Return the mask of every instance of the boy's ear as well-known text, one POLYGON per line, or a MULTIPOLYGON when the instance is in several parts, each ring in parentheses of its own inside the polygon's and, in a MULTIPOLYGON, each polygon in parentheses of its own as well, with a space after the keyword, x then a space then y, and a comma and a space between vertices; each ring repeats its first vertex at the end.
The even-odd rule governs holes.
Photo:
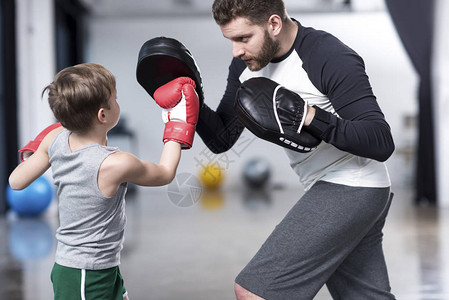
POLYGON ((100 123, 104 123, 108 120, 106 120, 106 116, 104 108, 100 108, 98 111, 97 115, 97 119, 98 119, 100 123))

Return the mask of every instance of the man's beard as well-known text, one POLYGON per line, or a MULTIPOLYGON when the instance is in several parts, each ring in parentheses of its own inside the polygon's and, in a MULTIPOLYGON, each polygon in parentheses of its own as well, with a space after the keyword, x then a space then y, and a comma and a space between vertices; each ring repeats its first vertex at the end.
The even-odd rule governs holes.
POLYGON ((253 61, 253 63, 246 66, 252 71, 258 71, 265 67, 274 57, 277 52, 279 51, 280 47, 280 42, 278 41, 273 41, 270 37, 268 33, 269 32, 265 30, 264 36, 264 40, 261 51, 260 52, 257 56, 258 57, 251 58, 253 61))

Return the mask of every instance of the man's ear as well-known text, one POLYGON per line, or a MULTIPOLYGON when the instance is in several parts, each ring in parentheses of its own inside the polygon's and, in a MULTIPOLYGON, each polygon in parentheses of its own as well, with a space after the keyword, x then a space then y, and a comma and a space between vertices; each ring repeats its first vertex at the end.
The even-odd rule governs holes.
POLYGON ((102 123, 103 123, 107 122, 106 117, 105 109, 104 108, 100 108, 97 113, 97 118, 101 124, 102 123))
POLYGON ((278 36, 281 31, 282 27, 282 20, 279 15, 273 14, 275 15, 270 16, 268 23, 269 29, 274 36, 278 36))

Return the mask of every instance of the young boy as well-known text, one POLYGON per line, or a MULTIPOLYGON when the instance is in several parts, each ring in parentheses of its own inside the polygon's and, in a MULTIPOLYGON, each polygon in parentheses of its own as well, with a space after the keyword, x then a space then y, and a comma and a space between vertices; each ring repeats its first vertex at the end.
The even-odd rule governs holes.
MULTIPOLYGON (((57 74, 53 82, 44 89, 43 94, 48 91, 48 101, 55 116, 62 126, 50 131, 43 139, 36 151, 16 168, 9 177, 9 182, 12 189, 24 189, 51 167, 58 195, 60 225, 56 233, 58 243, 56 253, 55 262, 51 275, 55 299, 90 299, 129 299, 119 269, 121 248, 123 247, 124 231, 126 221, 124 200, 128 182, 143 186, 157 186, 169 184, 175 176, 181 153, 181 146, 186 144, 179 132, 186 126, 182 117, 175 119, 167 117, 164 138, 165 143, 159 164, 141 160, 132 154, 107 145, 107 132, 117 124, 120 114, 120 108, 117 102, 115 76, 108 70, 99 64, 87 63, 66 68, 57 74), (179 129, 177 135, 171 135, 172 127, 179 129)), ((190 109, 194 111, 195 123, 198 116, 198 98, 192 90, 195 83, 185 78, 178 78, 160 87, 156 101, 172 101, 162 113, 168 115, 182 115, 186 100, 190 109)), ((191 146, 193 137, 188 137, 191 146)))

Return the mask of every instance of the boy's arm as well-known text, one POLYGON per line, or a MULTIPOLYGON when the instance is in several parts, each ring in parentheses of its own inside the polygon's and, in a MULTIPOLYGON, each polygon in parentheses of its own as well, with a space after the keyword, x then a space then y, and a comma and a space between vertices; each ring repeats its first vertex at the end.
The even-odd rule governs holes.
POLYGON ((159 163, 155 165, 150 162, 142 162, 143 166, 142 165, 140 169, 136 169, 136 172, 130 172, 136 174, 130 174, 130 182, 138 184, 140 183, 144 185, 157 186, 165 185, 170 183, 175 178, 176 172, 181 156, 182 144, 178 142, 172 141, 167 141, 164 146, 159 163))
POLYGON ((42 141, 48 133, 49 133, 55 129, 62 126, 60 122, 58 122, 51 125, 46 128, 40 133, 37 135, 35 139, 30 141, 23 147, 19 150, 21 161, 23 161, 30 157, 37 149, 42 141))
MULTIPOLYGON (((111 155, 103 162, 99 179, 103 178, 113 184, 118 185, 123 182, 128 182, 143 186, 162 186, 170 183, 176 175, 176 171, 181 157, 181 144, 174 141, 167 141, 164 145, 163 151, 161 155, 160 162, 157 164, 147 161, 141 160, 132 154, 127 152, 118 152, 111 155)), ((101 186, 103 183, 99 181, 100 190, 102 190, 101 186)))
POLYGON ((15 190, 20 190, 25 188, 29 185, 35 180, 46 172, 50 166, 48 153, 48 149, 55 136, 64 128, 60 127, 53 130, 46 135, 33 155, 29 156, 29 158, 19 164, 9 176, 9 183, 11 188, 15 190))

